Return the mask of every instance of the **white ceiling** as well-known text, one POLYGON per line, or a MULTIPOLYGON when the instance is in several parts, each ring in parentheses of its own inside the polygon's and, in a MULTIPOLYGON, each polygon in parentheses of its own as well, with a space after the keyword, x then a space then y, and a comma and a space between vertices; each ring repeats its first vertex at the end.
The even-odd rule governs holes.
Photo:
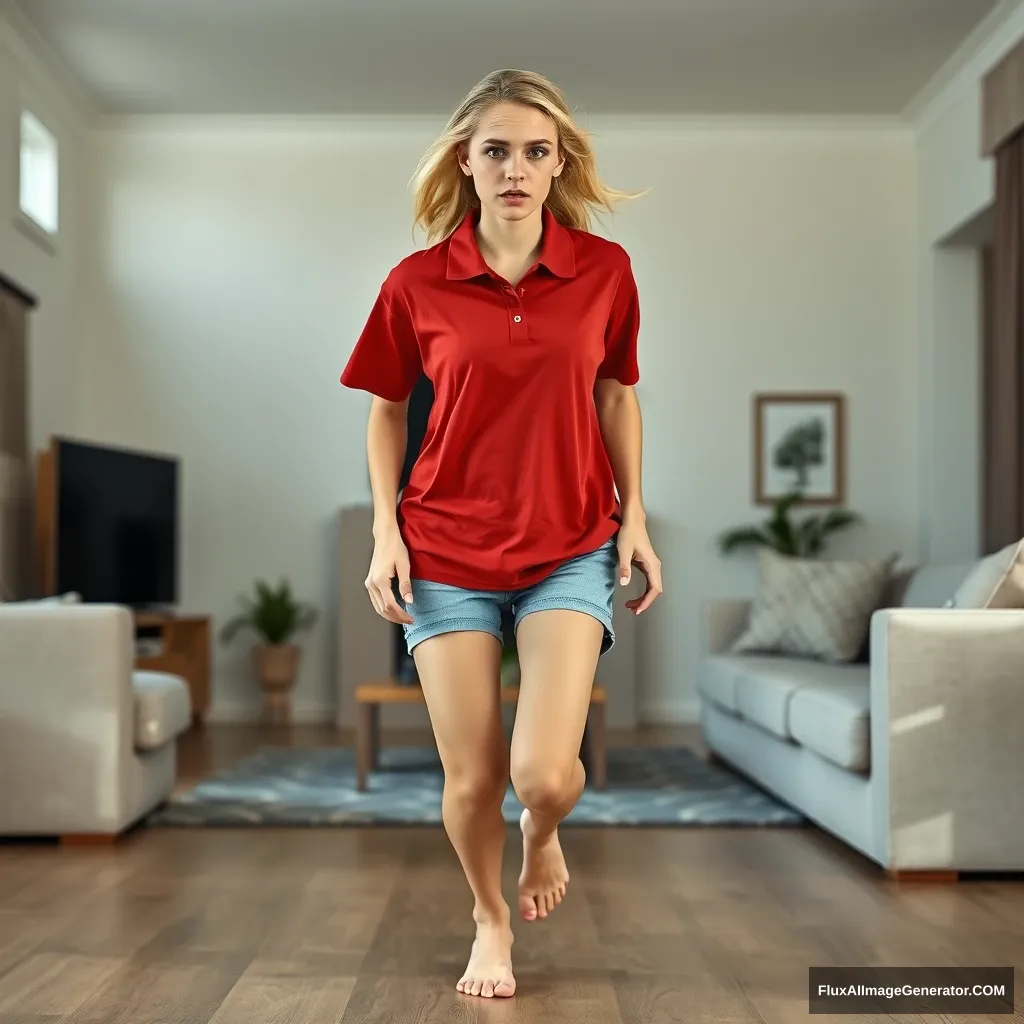
POLYGON ((17 0, 23 12, 101 107, 110 113, 408 114, 448 112, 475 81, 494 67, 520 67, 544 72, 562 85, 573 103, 593 113, 776 115, 893 115, 901 112, 999 0, 68 0, 17 0))

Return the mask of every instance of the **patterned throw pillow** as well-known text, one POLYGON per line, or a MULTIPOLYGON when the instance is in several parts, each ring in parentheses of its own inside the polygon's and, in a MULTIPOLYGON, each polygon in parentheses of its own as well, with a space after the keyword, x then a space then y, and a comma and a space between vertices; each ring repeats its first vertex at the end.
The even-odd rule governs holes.
POLYGON ((734 653, 775 653, 814 658, 831 662, 850 662, 859 654, 869 629, 871 616, 881 601, 898 556, 862 561, 837 561, 786 556, 767 548, 761 548, 758 555, 758 586, 747 629, 731 647, 734 653))

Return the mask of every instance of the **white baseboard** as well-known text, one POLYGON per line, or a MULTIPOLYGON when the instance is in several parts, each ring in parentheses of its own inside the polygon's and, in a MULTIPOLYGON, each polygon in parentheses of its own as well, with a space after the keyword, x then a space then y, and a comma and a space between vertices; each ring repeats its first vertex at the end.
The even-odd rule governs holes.
POLYGON ((699 721, 699 702, 694 699, 684 699, 668 699, 645 701, 639 709, 639 719, 641 723, 649 725, 673 725, 692 724, 699 721))
MULTIPOLYGON (((218 703, 210 708, 205 718, 206 722, 212 724, 259 724, 262 720, 262 704, 238 703, 218 703)), ((334 707, 322 704, 297 704, 292 706, 291 719, 294 724, 334 724, 334 707)))

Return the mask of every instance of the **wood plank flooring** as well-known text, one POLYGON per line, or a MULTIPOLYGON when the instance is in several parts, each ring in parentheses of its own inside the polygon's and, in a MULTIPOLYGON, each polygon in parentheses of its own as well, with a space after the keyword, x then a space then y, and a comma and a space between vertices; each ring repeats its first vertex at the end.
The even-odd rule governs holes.
MULTIPOLYGON (((472 936, 470 901, 454 854, 440 829, 137 830, 112 847, 70 847, 33 843, 0 844, 0 1024, 407 1024, 485 1020, 514 1024, 662 1024, 697 1021, 778 1024, 807 1018, 807 968, 811 965, 990 965, 1020 962, 1024 953, 1024 891, 1018 881, 987 880, 937 884, 895 884, 850 850, 815 829, 563 830, 563 843, 572 876, 568 897, 547 922, 516 924, 515 966, 519 992, 513 1000, 482 1000, 455 992, 472 936)), ((212 725, 182 742, 182 780, 187 783, 267 742, 281 742, 281 732, 212 725)), ((510 830, 505 869, 506 895, 514 908, 519 846, 510 830)), ((331 731, 296 728, 286 742, 337 742, 331 731)), ((647 733, 643 741, 662 742, 669 733, 647 733)))

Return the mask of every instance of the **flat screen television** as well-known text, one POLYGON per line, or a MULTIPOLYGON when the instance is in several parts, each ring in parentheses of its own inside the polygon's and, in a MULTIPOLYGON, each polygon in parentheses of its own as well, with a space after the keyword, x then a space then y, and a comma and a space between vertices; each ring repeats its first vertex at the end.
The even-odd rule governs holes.
POLYGON ((58 593, 79 592, 83 601, 119 603, 139 609, 170 607, 178 602, 178 536, 179 464, 176 458, 123 448, 93 444, 66 438, 53 439, 55 512, 53 548, 55 579, 58 593))

